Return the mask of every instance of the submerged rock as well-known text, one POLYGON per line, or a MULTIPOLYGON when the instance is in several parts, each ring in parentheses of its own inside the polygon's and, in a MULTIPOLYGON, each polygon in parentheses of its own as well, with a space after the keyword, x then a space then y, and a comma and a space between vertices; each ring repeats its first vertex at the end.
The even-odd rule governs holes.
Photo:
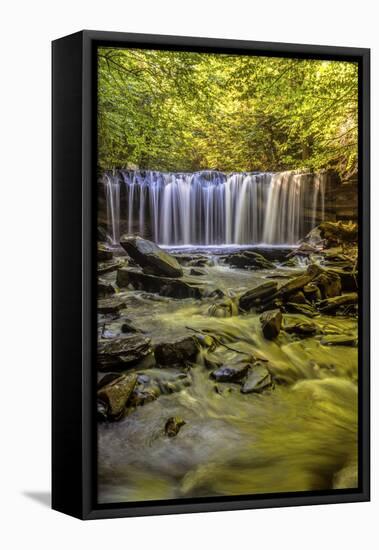
POLYGON ((123 235, 120 240, 120 244, 134 261, 143 268, 144 272, 149 274, 168 277, 180 277, 184 274, 182 268, 177 260, 153 242, 137 236, 129 237, 131 236, 123 235))
POLYGON ((101 388, 97 394, 99 402, 100 401, 105 405, 107 418, 113 420, 120 418, 124 412, 125 408, 137 382, 137 376, 133 374, 131 375, 118 377, 118 378, 101 388))
POLYGON ((340 334, 338 335, 328 335, 323 337, 321 341, 321 345, 354 346, 358 345, 357 344, 357 337, 352 335, 340 334))
POLYGON ((180 299, 193 298, 200 299, 202 295, 202 288, 199 286, 194 284, 188 283, 181 279, 176 279, 165 277, 160 277, 144 273, 138 269, 130 268, 124 268, 117 271, 117 284, 120 288, 130 286, 137 290, 143 290, 147 292, 157 293, 164 296, 180 299))
POLYGON ((271 375, 267 368, 260 362, 256 362, 252 367, 249 372, 245 381, 241 389, 241 393, 245 394, 254 392, 257 393, 262 391, 272 386, 272 380, 271 375))
POLYGON ((271 296, 276 293, 277 289, 277 283, 274 281, 267 281, 260 285, 255 288, 249 290, 240 296, 239 301, 239 308, 243 311, 247 311, 256 307, 261 304, 262 300, 267 299, 271 296))
POLYGON ((248 363, 240 363, 235 365, 227 366, 223 366, 219 368, 211 373, 211 377, 215 379, 218 382, 240 382, 246 375, 251 365, 248 363))
POLYGON ((173 437, 177 435, 179 432, 182 426, 183 426, 187 423, 180 417, 171 417, 166 421, 164 430, 166 435, 169 437, 173 437))
POLYGON ((280 310, 272 310, 264 312, 260 317, 260 320, 263 334, 266 339, 272 339, 276 338, 279 334, 281 329, 282 323, 282 314, 280 310))
POLYGON ((157 363, 161 365, 182 365, 189 361, 194 360, 198 352, 198 346, 196 338, 193 336, 189 336, 184 338, 169 342, 160 343, 155 346, 154 353, 157 363))
POLYGON ((120 338, 116 338, 112 340, 98 342, 98 351, 97 355, 99 370, 105 371, 110 370, 124 370, 142 360, 151 352, 150 343, 150 339, 138 335, 132 335, 120 338))

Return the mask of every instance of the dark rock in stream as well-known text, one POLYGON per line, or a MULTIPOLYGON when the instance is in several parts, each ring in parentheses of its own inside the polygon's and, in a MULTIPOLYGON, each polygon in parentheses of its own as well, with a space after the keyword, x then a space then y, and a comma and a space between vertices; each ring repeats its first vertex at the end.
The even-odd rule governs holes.
POLYGON ((260 362, 256 362, 252 367, 249 372, 245 381, 241 389, 241 393, 247 394, 250 393, 258 393, 272 386, 272 380, 271 375, 267 368, 260 362))
POLYGON ((289 334, 295 334, 299 336, 306 337, 312 336, 317 333, 318 329, 317 325, 313 322, 309 321, 299 321, 301 322, 296 322, 292 324, 288 324, 283 327, 283 330, 289 334))
POLYGON ((124 320, 123 324, 121 326, 121 332, 125 334, 142 332, 144 331, 140 331, 128 320, 124 320))
POLYGON ((296 291, 301 290, 305 286, 312 282, 315 278, 321 274, 322 270, 317 264, 310 264, 305 273, 299 276, 292 279, 279 288, 278 294, 284 297, 294 293, 296 291))
POLYGON ((300 290, 299 290, 294 293, 288 296, 288 298, 287 298, 289 302, 301 304, 305 304, 309 303, 305 297, 304 292, 300 290))
POLYGON ((319 310, 323 313, 332 313, 336 312, 339 308, 343 306, 354 305, 358 303, 358 293, 354 292, 343 294, 343 295, 323 300, 318 303, 319 310))
POLYGON ((274 281, 267 281, 253 289, 249 290, 240 296, 239 301, 239 308, 243 311, 248 311, 261 304, 262 300, 267 299, 271 296, 276 293, 277 289, 277 283, 274 281))
POLYGON ((180 417, 171 417, 166 421, 164 430, 166 435, 169 437, 173 437, 177 435, 179 432, 180 428, 186 424, 186 422, 180 417))
POLYGON ((124 260, 110 260, 112 261, 100 262, 98 263, 97 267, 97 271, 98 275, 102 275, 109 272, 115 271, 126 264, 124 260))
POLYGON ((341 291, 347 292, 356 291, 358 288, 357 282, 358 274, 357 272, 353 272, 351 268, 349 269, 329 268, 325 271, 328 273, 333 273, 337 274, 340 278, 341 282, 341 291))
POLYGON ((240 382, 246 375, 251 365, 248 363, 242 363, 229 366, 223 366, 216 370, 211 373, 211 377, 215 379, 218 382, 240 382))
POLYGON ((97 309, 98 313, 107 314, 114 314, 119 313, 120 310, 125 308, 126 304, 125 300, 118 297, 108 298, 98 300, 97 309))
POLYGON ((154 351, 155 359, 159 365, 183 365, 187 362, 195 359, 198 353, 198 344, 196 338, 193 336, 189 336, 175 341, 161 343, 156 345, 154 351))
POLYGON ((281 329, 282 323, 282 314, 280 310, 272 310, 264 312, 260 317, 260 320, 263 334, 265 338, 271 340, 276 338, 279 334, 281 329))
POLYGON ((313 283, 309 283, 303 287, 303 292, 307 300, 312 302, 321 300, 321 292, 319 288, 313 283))
POLYGON ((228 318, 233 316, 233 312, 234 308, 233 306, 233 302, 231 300, 228 302, 226 302, 218 304, 212 304, 208 309, 208 315, 212 317, 221 318, 228 318))
POLYGON ((125 375, 118 378, 101 388, 97 393, 98 399, 101 402, 106 406, 106 414, 108 419, 112 420, 116 420, 122 416, 125 410, 125 408, 137 382, 137 375, 132 374, 127 376, 125 375))
POLYGON ((247 269, 245 268, 254 269, 271 269, 275 267, 274 263, 266 259, 265 257, 258 253, 249 250, 239 253, 234 253, 224 257, 224 262, 232 267, 247 269))
POLYGON ((323 298, 329 298, 341 295, 341 281, 340 277, 337 273, 330 271, 324 271, 313 281, 315 285, 317 285, 321 292, 323 298))
POLYGON ((205 272, 199 269, 195 268, 191 268, 190 271, 190 275, 193 276, 204 276, 205 274, 205 272))
POLYGON ((150 339, 138 335, 132 335, 120 338, 116 338, 112 340, 102 341, 98 341, 98 351, 97 355, 99 370, 104 371, 124 370, 131 366, 132 366, 144 359, 151 351, 150 344, 150 339))
POLYGON ((111 260, 113 257, 113 253, 105 244, 99 243, 97 245, 97 258, 99 262, 111 260))
POLYGON ((123 235, 120 239, 120 244, 132 259, 142 267, 145 273, 153 275, 168 277, 180 277, 184 274, 182 268, 176 259, 151 241, 135 236, 131 237, 127 235, 123 235))
POLYGON ((320 315, 319 314, 316 309, 315 310, 312 306, 305 304, 301 304, 289 302, 288 301, 285 305, 285 309, 287 312, 294 313, 298 313, 312 318, 318 315, 320 315))
POLYGON ((340 335, 328 335, 323 337, 321 341, 322 346, 323 345, 346 346, 356 346, 357 344, 357 336, 342 334, 338 334, 340 335))
POLYGON ((102 298, 105 297, 115 294, 116 291, 113 285, 113 284, 110 283, 104 280, 99 278, 97 284, 97 293, 98 297, 102 298))
POLYGON ((188 283, 181 279, 174 279, 166 277, 160 277, 153 275, 148 275, 137 269, 131 268, 124 268, 117 271, 117 285, 122 288, 131 285, 134 289, 154 293, 158 293, 163 296, 181 299, 191 298, 200 299, 202 295, 202 288, 199 286, 194 284, 188 283))

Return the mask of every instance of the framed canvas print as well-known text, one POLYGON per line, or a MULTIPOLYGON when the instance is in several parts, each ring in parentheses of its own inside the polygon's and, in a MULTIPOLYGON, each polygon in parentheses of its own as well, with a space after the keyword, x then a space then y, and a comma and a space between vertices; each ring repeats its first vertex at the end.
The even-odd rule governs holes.
POLYGON ((313 504, 366 501, 369 497, 369 50, 364 49, 84 31, 53 41, 53 508, 84 519, 313 504))

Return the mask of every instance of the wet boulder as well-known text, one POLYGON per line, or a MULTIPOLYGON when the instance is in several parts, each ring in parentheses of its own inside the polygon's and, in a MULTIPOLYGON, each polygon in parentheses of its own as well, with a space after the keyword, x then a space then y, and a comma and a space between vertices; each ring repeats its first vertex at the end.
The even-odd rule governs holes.
POLYGON ((271 374, 261 361, 255 363, 249 371, 245 381, 241 388, 241 393, 247 394, 250 393, 258 393, 272 386, 272 381, 271 374))
POLYGON ((347 293, 340 296, 332 297, 333 298, 328 298, 319 302, 318 305, 319 310, 323 313, 333 313, 342 307, 354 305, 358 304, 358 295, 355 291, 350 293, 347 293))
POLYGON ((319 315, 317 310, 313 307, 311 305, 305 304, 291 303, 293 302, 286 302, 285 307, 285 311, 289 312, 290 313, 296 313, 304 315, 308 317, 312 318, 318 315, 319 315))
POLYGON ((225 263, 233 267, 245 269, 271 269, 276 266, 274 263, 268 260, 262 255, 258 253, 251 251, 245 251, 240 253, 234 253, 224 258, 225 263))
POLYGON ((263 313, 260 317, 260 321, 262 329, 263 334, 265 338, 271 340, 276 338, 279 334, 281 329, 282 323, 282 315, 281 311, 277 309, 278 310, 270 310, 263 313))
POLYGON ((125 265, 125 261, 123 260, 113 260, 109 261, 99 262, 97 265, 97 271, 98 275, 103 275, 103 274, 115 271, 125 265))
POLYGON ((302 337, 307 337, 312 336, 317 333, 318 329, 317 325, 311 321, 298 321, 298 322, 287 324, 282 329, 289 334, 295 334, 302 337))
POLYGON ((314 280, 314 284, 317 285, 321 292, 322 298, 328 298, 338 296, 342 293, 341 292, 342 288, 341 281, 339 274, 332 271, 324 271, 314 280))
POLYGON ((179 432, 182 426, 183 426, 187 423, 180 417, 171 417, 166 421, 165 425, 164 430, 166 436, 171 437, 175 437, 179 432))
POLYGON ((303 304, 307 304, 308 302, 303 291, 301 290, 299 290, 288 296, 287 300, 293 303, 303 304))
POLYGON ((190 271, 190 275, 193 276, 203 276, 207 273, 205 271, 201 270, 198 268, 191 268, 190 271))
POLYGON ((313 283, 309 283, 303 287, 303 292, 305 297, 307 301, 311 301, 312 302, 321 300, 321 292, 317 285, 313 283))
POLYGON ((333 273, 337 274, 340 278, 341 282, 341 290, 344 292, 349 292, 356 291, 358 288, 357 279, 358 281, 358 273, 354 272, 352 268, 347 268, 343 269, 339 268, 330 268, 326 270, 328 274, 333 273))
POLYGON ((143 290, 147 292, 156 293, 162 296, 170 297, 178 299, 184 299, 191 298, 200 299, 202 295, 202 290, 201 286, 187 282, 181 279, 177 279, 166 277, 160 277, 144 273, 138 269, 130 268, 124 268, 117 271, 117 285, 121 288, 132 286, 135 290, 143 290))
POLYGON ((292 279, 286 283, 280 288, 278 292, 280 296, 286 297, 292 294, 296 291, 300 290, 310 283, 317 277, 321 274, 322 270, 317 264, 310 264, 305 273, 296 277, 292 279))
POLYGON ((251 365, 248 363, 238 363, 233 365, 227 366, 223 366, 217 369, 211 373, 211 377, 218 382, 240 382, 247 374, 251 365))
POLYGON ((125 235, 123 235, 120 240, 120 244, 128 254, 137 264, 141 266, 144 272, 148 274, 167 277, 180 277, 184 274, 182 268, 176 258, 175 258, 159 247, 159 246, 152 242, 137 236, 132 237, 125 235))
POLYGON ((234 309, 234 305, 232 301, 222 303, 218 304, 212 304, 208 309, 208 315, 212 317, 221 318, 225 318, 232 317, 233 315, 234 309))
POLYGON ((150 343, 150 339, 139 335, 132 335, 104 341, 99 341, 97 355, 99 370, 105 371, 124 370, 136 364, 141 361, 151 352, 150 343))
POLYGON ((102 243, 98 243, 97 246, 97 258, 99 262, 105 261, 112 260, 113 256, 113 252, 104 244, 102 243))
POLYGON ((276 293, 277 289, 277 283, 274 281, 268 281, 254 288, 249 290, 240 296, 239 301, 239 308, 243 311, 248 311, 260 305, 263 300, 269 299, 272 295, 276 293))
POLYGON ((137 375, 133 374, 119 377, 101 388, 97 393, 98 401, 103 404, 102 412, 106 414, 107 418, 111 420, 115 420, 121 417, 130 398, 137 382, 137 375))
POLYGON ((103 280, 104 279, 99 278, 97 284, 97 294, 99 298, 107 297, 113 295, 116 291, 113 285, 107 281, 103 280))
POLYGON ((98 313, 107 314, 118 314, 121 310, 125 308, 126 306, 125 300, 118 297, 114 297, 110 298, 98 299, 97 308, 98 313))
POLYGON ((172 341, 157 344, 154 349, 154 355, 156 360, 159 365, 183 365, 187 362, 194 360, 198 353, 198 344, 196 338, 193 336, 189 336, 172 341))
POLYGON ((325 240, 329 246, 331 246, 342 243, 347 243, 356 242, 358 239, 358 224, 350 222, 351 223, 343 223, 342 221, 334 222, 329 221, 325 221, 318 226, 321 238, 325 240))

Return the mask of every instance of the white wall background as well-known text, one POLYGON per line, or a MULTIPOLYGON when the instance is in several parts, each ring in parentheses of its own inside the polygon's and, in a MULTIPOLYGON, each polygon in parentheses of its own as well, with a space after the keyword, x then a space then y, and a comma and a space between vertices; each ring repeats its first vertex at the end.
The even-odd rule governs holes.
MULTIPOLYGON (((372 151, 378 152, 378 39, 376 4, 373 0, 320 0, 309 2, 302 0, 191 0, 186 2, 178 0, 106 0, 14 1, 2 3, 1 29, 0 102, 1 163, 0 176, 1 269, 0 330, 1 393, 0 512, 2 548, 74 549, 84 547, 104 550, 120 548, 188 549, 253 547, 291 549, 375 548, 378 540, 378 439, 375 435, 379 398, 377 392, 373 400, 373 460, 373 502, 357 504, 100 521, 84 523, 52 511, 40 501, 46 502, 50 479, 50 41, 83 28, 163 34, 175 34, 256 40, 368 47, 372 47, 373 115, 372 151)), ((372 165, 373 233, 373 350, 377 352, 378 294, 376 278, 378 260, 375 252, 378 235, 378 162, 374 153, 372 165)), ((374 390, 377 365, 373 362, 374 390)))

